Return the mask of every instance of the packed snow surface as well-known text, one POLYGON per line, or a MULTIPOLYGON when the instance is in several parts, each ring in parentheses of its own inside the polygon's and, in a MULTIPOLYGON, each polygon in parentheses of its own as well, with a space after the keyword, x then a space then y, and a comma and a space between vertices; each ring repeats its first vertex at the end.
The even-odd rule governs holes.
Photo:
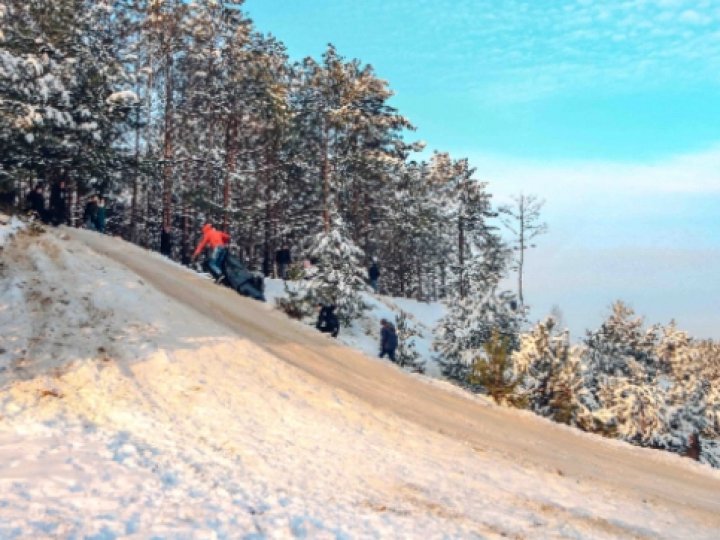
POLYGON ((21 231, 6 240, 0 255, 0 539, 9 538, 548 538, 717 538, 720 527, 720 474, 681 458, 581 434, 527 414, 507 410, 361 354, 284 317, 270 305, 253 302, 119 240, 87 232, 62 230, 36 235, 21 231))

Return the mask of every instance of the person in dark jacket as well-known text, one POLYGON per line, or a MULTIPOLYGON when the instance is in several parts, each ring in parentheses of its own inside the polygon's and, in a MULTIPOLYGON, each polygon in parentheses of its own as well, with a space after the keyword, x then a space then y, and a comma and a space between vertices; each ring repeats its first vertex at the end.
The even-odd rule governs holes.
POLYGON ((326 333, 330 333, 333 337, 337 337, 340 327, 338 318, 335 313, 336 305, 328 305, 318 304, 319 312, 318 320, 315 327, 321 332, 326 333))
POLYGON ((104 197, 100 197, 98 200, 95 224, 97 231, 101 233, 105 233, 106 219, 106 202, 104 197))
POLYGON ((98 199, 97 195, 92 195, 89 199, 85 206, 83 216, 83 223, 85 227, 90 230, 95 230, 98 210, 98 199))
POLYGON ((381 342, 380 347, 381 349, 379 357, 382 358, 387 354, 391 361, 395 362, 395 351, 397 347, 397 336, 394 325, 385 319, 381 319, 381 342))
POLYGON ((290 248, 285 244, 283 244, 282 248, 276 252, 276 262, 278 266, 279 277, 284 280, 287 280, 287 276, 288 268, 292 261, 291 258, 290 248))
POLYGON ((269 277, 271 273, 271 259, 268 250, 266 249, 263 256, 262 267, 262 272, 265 277, 269 277))
POLYGON ((33 190, 26 196, 27 210, 35 213, 44 223, 47 219, 47 213, 45 207, 44 189, 42 184, 37 184, 33 190))
POLYGON ((376 294, 378 291, 378 282, 380 275, 379 266, 378 268, 377 262, 373 260, 372 264, 368 271, 368 276, 370 284, 376 294))
POLYGON ((170 226, 164 226, 161 232, 160 241, 160 250, 161 254, 171 259, 172 253, 172 235, 170 226))
POLYGON ((55 226, 65 224, 67 219, 67 209, 66 198, 65 181, 61 180, 52 184, 50 196, 50 211, 52 223, 55 226))

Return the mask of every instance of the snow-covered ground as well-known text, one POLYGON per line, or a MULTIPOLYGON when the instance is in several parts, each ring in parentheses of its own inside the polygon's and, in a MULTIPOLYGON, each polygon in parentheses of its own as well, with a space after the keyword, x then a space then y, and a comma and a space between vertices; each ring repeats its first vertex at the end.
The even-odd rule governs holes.
MULTIPOLYGON (((329 355, 338 355, 338 375, 351 379, 348 387, 365 384, 356 373, 345 372, 344 349, 305 333, 299 323, 283 322, 267 305, 257 304, 255 318, 268 337, 263 344, 200 314, 211 300, 205 288, 219 295, 234 294, 208 283, 184 292, 194 299, 194 309, 161 293, 139 275, 57 230, 36 236, 19 231, 0 250, 0 538, 419 538, 718 538, 720 498, 703 495, 720 482, 718 472, 681 459, 573 432, 572 437, 624 462, 637 456, 660 473, 675 471, 674 479, 689 490, 674 503, 663 496, 662 481, 651 494, 634 493, 635 478, 611 488, 593 481, 597 470, 571 476, 573 453, 568 448, 568 469, 540 467, 530 458, 517 460, 508 449, 468 442, 426 427, 364 400, 280 359, 273 351, 308 355, 298 347, 315 347, 318 365, 329 355)), ((565 432, 543 420, 512 411, 498 411, 514 424, 534 426, 551 440, 565 432)), ((169 277, 183 271, 157 258, 147 257, 145 262, 169 277)), ((100 241, 133 258, 141 250, 108 237, 100 241)), ((529 440, 509 440, 508 444, 543 450, 544 440, 528 433, 529 440)), ((377 362, 387 375, 412 382, 417 377, 377 362)), ((428 385, 432 403, 453 397, 428 385)), ((99 240, 94 233, 72 233, 74 237, 99 240)), ((390 307, 376 306, 376 314, 389 313, 390 307)), ((448 409, 448 425, 459 415, 448 409)))

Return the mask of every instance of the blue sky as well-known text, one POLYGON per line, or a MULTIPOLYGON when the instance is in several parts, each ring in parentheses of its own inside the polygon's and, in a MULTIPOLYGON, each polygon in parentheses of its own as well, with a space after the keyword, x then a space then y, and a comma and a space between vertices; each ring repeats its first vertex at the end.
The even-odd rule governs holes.
POLYGON ((246 0, 245 9, 261 31, 273 33, 287 45, 291 58, 318 57, 331 41, 342 55, 372 64, 396 93, 392 103, 419 128, 412 136, 457 157, 468 157, 499 203, 519 190, 546 198, 545 215, 551 229, 528 259, 528 297, 537 318, 557 303, 576 337, 586 328, 597 326, 611 301, 623 297, 651 322, 666 322, 672 317, 698 337, 720 337, 720 288, 720 236, 720 0, 522 1, 506 0, 246 0))

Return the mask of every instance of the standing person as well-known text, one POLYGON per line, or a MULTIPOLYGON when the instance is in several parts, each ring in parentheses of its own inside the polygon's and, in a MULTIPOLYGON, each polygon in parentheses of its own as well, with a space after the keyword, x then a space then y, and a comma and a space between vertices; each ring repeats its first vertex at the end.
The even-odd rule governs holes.
POLYGON ((36 214, 44 223, 47 218, 47 213, 45 207, 44 186, 39 182, 32 191, 26 196, 27 210, 36 214))
POLYGON ((276 252, 276 262, 278 266, 279 277, 284 280, 287 280, 287 274, 288 268, 291 263, 291 254, 289 246, 285 243, 283 243, 282 248, 276 252))
POLYGON ((262 272, 265 277, 266 277, 270 276, 271 272, 271 264, 268 249, 265 249, 263 257, 262 268, 262 272))
POLYGON ((230 237, 227 233, 221 232, 214 228, 212 224, 208 222, 203 226, 202 230, 203 236, 194 253, 192 259, 195 260, 200 254, 207 244, 212 249, 210 257, 208 261, 208 265, 212 273, 218 282, 222 279, 223 273, 222 268, 222 264, 227 253, 227 246, 229 245, 230 237))
POLYGON ((379 268, 375 259, 373 261, 368 271, 368 275, 370 284, 376 294, 378 291, 378 281, 380 276, 380 272, 379 268))
POLYGON ((106 202, 104 197, 100 197, 98 200, 97 207, 95 223, 97 231, 101 233, 105 233, 106 219, 106 202))
POLYGON ((52 223, 55 226, 65 224, 67 219, 67 210, 65 181, 61 180, 54 183, 51 188, 50 199, 50 211, 52 223))
POLYGON ((98 199, 97 195, 92 195, 88 200, 85 206, 83 216, 83 222, 86 229, 92 230, 96 230, 96 225, 98 206, 98 199))
POLYGON ((163 226, 160 237, 160 250, 161 254, 171 259, 172 253, 172 237, 171 230, 170 226, 166 225, 167 226, 163 226))
POLYGON ((397 347, 397 336, 394 325, 385 319, 381 319, 381 349, 379 357, 383 358, 386 353, 391 361, 395 362, 395 351, 397 347))

